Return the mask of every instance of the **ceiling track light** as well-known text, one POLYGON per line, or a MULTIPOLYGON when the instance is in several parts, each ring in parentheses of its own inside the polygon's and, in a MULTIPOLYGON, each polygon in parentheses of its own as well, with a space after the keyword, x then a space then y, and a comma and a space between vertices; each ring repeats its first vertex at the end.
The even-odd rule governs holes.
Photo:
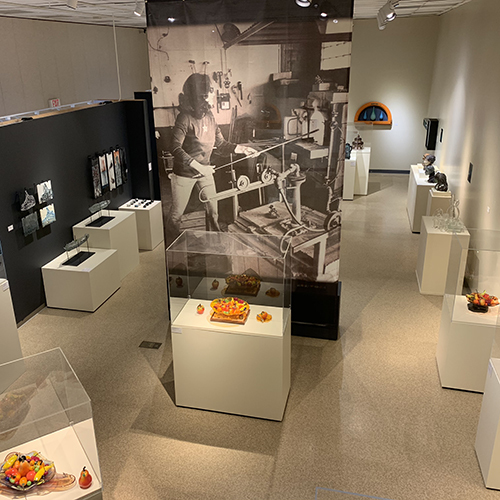
POLYGON ((145 8, 145 3, 142 1, 137 1, 136 4, 136 8, 135 6, 134 13, 135 15, 140 17, 143 13, 145 8))
POLYGON ((389 0, 379 9, 377 16, 378 26, 380 30, 385 29, 387 23, 395 19, 397 15, 395 9, 399 4, 399 0, 389 0))
POLYGON ((330 16, 331 16, 335 17, 336 11, 328 0, 324 0, 319 6, 320 16, 321 19, 325 20, 330 16))
POLYGON ((300 7, 306 8, 310 6, 311 4, 311 0, 295 0, 295 3, 300 7))
POLYGON ((76 10, 78 2, 78 0, 66 0, 66 5, 70 8, 74 10, 76 10))

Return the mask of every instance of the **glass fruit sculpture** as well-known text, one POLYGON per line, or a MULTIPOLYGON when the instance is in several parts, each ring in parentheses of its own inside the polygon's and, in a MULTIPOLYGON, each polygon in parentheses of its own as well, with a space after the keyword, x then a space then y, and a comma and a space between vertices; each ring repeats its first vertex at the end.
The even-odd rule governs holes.
POLYGON ((220 298, 216 299, 211 302, 212 314, 210 320, 220 322, 242 324, 246 322, 250 309, 249 304, 245 301, 236 297, 227 297, 225 298, 220 298))
POLYGON ((92 483, 92 477, 88 470, 87 471, 85 466, 81 472, 79 480, 79 484, 80 488, 85 489, 86 489, 90 487, 92 483))
POLYGON ((24 454, 17 452, 9 453, 1 466, 0 475, 0 482, 5 485, 13 489, 20 491, 27 491, 33 488, 49 481, 54 477, 56 472, 54 462, 47 460, 38 452, 33 451, 28 454, 24 454))
POLYGON ((261 313, 256 316, 258 317, 256 317, 259 322, 266 323, 272 320, 272 315, 264 311, 261 312, 261 313))
POLYGON ((499 299, 495 296, 489 294, 484 291, 483 293, 476 292, 466 295, 468 302, 468 309, 474 312, 488 312, 489 307, 493 307, 499 304, 499 299))

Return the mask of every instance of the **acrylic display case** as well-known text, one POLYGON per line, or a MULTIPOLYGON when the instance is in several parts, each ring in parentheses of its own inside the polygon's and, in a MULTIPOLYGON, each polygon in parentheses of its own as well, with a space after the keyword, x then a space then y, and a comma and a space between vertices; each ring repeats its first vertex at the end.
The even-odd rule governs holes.
POLYGON ((167 266, 173 352, 175 391, 177 405, 278 420, 282 419, 290 385, 290 332, 291 324, 290 239, 272 236, 195 231, 185 231, 167 250, 167 266))
POLYGON ((2 348, 0 352, 0 364, 20 358, 22 355, 17 327, 8 280, 4 279, 0 277, 0 317, 2 344, 2 348))
POLYGON ((34 495, 42 495, 60 500, 91 499, 102 499, 102 483, 96 445, 90 400, 61 350, 54 349, 0 365, 0 464, 4 463, 7 456, 13 453, 29 456, 41 455, 46 461, 54 464, 48 471, 46 483, 33 485, 30 490, 10 490, 5 481, 5 470, 0 475, 0 496, 20 498, 30 498, 34 495), (84 466, 90 474, 93 482, 85 490, 79 486, 79 477, 84 466))
POLYGON ((437 362, 440 379, 443 387, 479 392, 483 393, 490 356, 498 357, 495 339, 499 317, 500 306, 490 306, 486 312, 471 312, 466 295, 475 292, 485 292, 496 297, 500 296, 500 231, 493 231, 469 229, 470 239, 469 244, 457 234, 452 235, 448 269, 437 350, 437 362))

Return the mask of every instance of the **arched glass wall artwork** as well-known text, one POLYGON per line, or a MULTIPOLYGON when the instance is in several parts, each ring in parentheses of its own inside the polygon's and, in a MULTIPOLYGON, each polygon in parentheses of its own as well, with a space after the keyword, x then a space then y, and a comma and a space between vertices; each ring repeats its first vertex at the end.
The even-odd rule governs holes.
POLYGON ((355 116, 355 123, 362 123, 378 125, 392 125, 392 116, 390 111, 388 107, 383 104, 379 102, 369 102, 360 107, 357 112, 355 116))

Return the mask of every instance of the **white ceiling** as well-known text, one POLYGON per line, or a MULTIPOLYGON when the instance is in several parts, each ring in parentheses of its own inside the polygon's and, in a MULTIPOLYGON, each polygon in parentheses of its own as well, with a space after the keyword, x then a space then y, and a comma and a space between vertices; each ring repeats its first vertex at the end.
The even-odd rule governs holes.
MULTIPOLYGON (((114 20, 115 26, 142 28, 146 28, 146 21, 144 13, 141 17, 134 15, 136 0, 79 0, 76 11, 68 7, 65 0, 14 0, 4 1, 0 0, 0 16, 60 21, 104 25, 112 25, 114 20)), ((440 15, 471 0, 401 0, 396 10, 399 17, 434 15, 440 15)), ((355 0, 354 7, 354 19, 361 19, 375 18, 380 8, 387 0, 355 0)))

